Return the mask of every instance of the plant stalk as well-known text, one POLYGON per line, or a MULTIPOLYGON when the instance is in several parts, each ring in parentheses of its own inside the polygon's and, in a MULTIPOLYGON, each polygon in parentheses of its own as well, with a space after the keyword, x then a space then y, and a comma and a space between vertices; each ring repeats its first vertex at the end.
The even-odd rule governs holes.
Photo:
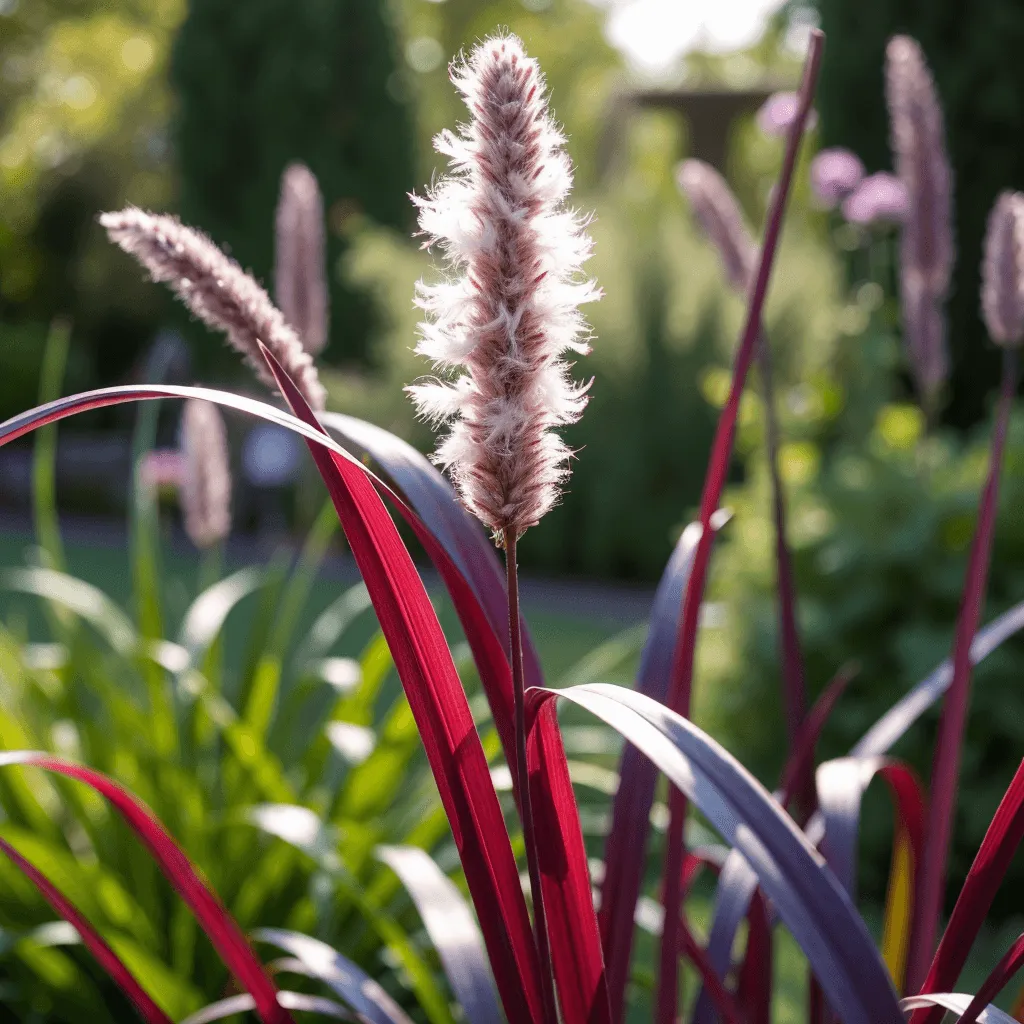
MULTIPOLYGON (((669 708, 687 717, 689 712, 698 626, 714 534, 710 527, 711 516, 717 511, 728 473, 742 394, 757 349, 765 300, 800 145, 818 79, 825 37, 817 30, 811 34, 799 95, 799 112, 789 131, 783 163, 770 207, 755 279, 750 294, 746 323, 735 361, 730 393, 718 423, 701 500, 700 523, 703 528, 685 594, 677 648, 671 675, 669 708)), ((661 944, 657 998, 657 1024, 674 1024, 678 1006, 679 928, 682 909, 681 871, 687 798, 673 786, 669 799, 670 815, 663 894, 664 922, 661 944)))
MULTIPOLYGON (((932 769, 927 825, 929 840, 924 849, 907 969, 907 992, 916 993, 922 984, 935 949, 939 918, 942 909, 965 722, 969 699, 972 668, 970 648, 981 618, 987 586, 998 503, 1000 477, 1011 412, 1019 378, 1019 357, 1015 348, 1008 346, 1004 348, 1002 380, 992 439, 989 472, 979 505, 979 519, 972 543, 953 649, 953 679, 943 704, 932 769)), ((940 1014, 919 1010, 914 1017, 919 1020, 935 1020, 940 1014)))
POLYGON ((505 539, 511 661, 513 689, 517 787, 533 904, 535 940, 537 948, 546 1024, 558 1024, 551 959, 543 897, 536 833, 534 824, 527 757, 527 741, 525 715, 525 688, 523 664, 517 560, 517 538, 510 534, 505 539))

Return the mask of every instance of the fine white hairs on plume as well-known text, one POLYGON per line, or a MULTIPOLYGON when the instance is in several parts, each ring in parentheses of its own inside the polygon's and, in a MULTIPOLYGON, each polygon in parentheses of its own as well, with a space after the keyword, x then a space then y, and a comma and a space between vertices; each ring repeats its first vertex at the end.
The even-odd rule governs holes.
POLYGON ((287 166, 282 176, 280 193, 275 222, 275 255, 274 292, 278 307, 299 336, 307 352, 315 356, 326 346, 328 331, 328 293, 325 270, 325 240, 323 200, 316 177, 305 164, 293 163, 287 166))
POLYGON ((206 401, 191 399, 184 404, 181 428, 181 445, 184 466, 181 475, 181 502, 186 532, 197 548, 206 549, 225 539, 230 529, 231 476, 225 424, 216 406, 206 401))
POLYGON ((144 266, 155 281, 166 283, 198 319, 225 334, 230 344, 241 353, 260 379, 274 390, 277 385, 258 348, 261 341, 273 354, 315 412, 324 409, 325 393, 312 358, 262 287, 233 260, 226 256, 209 238, 168 215, 151 214, 132 207, 119 212, 102 214, 100 221, 111 239, 144 266))
POLYGON ((499 545, 537 523, 556 502, 569 472, 570 450, 554 429, 578 421, 586 404, 588 386, 572 381, 565 353, 588 353, 588 328, 577 307, 601 296, 595 284, 580 273, 592 249, 583 218, 565 205, 572 183, 572 170, 561 133, 548 112, 543 75, 514 35, 487 39, 449 73, 473 117, 457 134, 445 131, 433 140, 437 151, 450 159, 450 171, 423 197, 414 197, 426 248, 439 243, 453 277, 444 283, 417 285, 417 303, 426 313, 417 352, 431 359, 440 378, 407 387, 422 417, 450 425, 433 458, 449 472, 464 505, 493 531, 499 545))

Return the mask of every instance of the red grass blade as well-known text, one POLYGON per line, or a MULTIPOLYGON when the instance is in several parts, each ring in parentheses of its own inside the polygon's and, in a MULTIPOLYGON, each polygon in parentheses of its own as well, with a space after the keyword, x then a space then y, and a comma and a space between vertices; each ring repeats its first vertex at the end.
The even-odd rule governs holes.
MULTIPOLYGON (((735 359, 730 392, 717 427, 701 500, 700 521, 703 528, 686 592, 668 707, 687 717, 689 712, 700 607, 702 603, 710 559, 712 532, 708 529, 712 515, 719 506, 731 459, 741 396, 761 331, 761 317, 800 144, 815 91, 825 36, 818 30, 811 35, 799 96, 799 111, 789 131, 783 163, 770 207, 757 273, 749 302, 745 329, 735 359)), ((674 1024, 678 1002, 678 931, 681 904, 679 887, 686 800, 679 791, 673 790, 670 799, 670 821, 665 862, 663 902, 666 913, 661 948, 656 1021, 660 1024, 674 1024)))
POLYGON ((995 999, 1024 964, 1024 935, 1020 935, 1013 943, 979 989, 967 1010, 961 1017, 962 1024, 974 1024, 985 1007, 995 999))
MULTIPOLYGON (((600 923, 613 1022, 622 1020, 634 933, 633 921, 646 864, 650 811, 654 800, 657 772, 653 764, 628 743, 623 750, 620 766, 620 783, 613 802, 612 820, 605 847, 605 875, 601 887, 600 923)), ((702 530, 699 524, 691 524, 682 532, 662 576, 652 605, 648 635, 636 680, 636 690, 664 703, 668 698, 674 649, 678 636, 683 598, 702 530)), ((712 521, 712 530, 724 524, 725 516, 712 521)))
POLYGON ((190 908, 217 951, 238 981, 253 997, 259 1015, 265 1024, 293 1024, 291 1016, 277 1001, 276 989, 239 927, 219 900, 201 879, 185 854, 159 822, 139 801, 107 776, 86 767, 41 752, 16 751, 0 753, 0 766, 31 765, 81 782, 89 786, 109 801, 148 849, 164 875, 190 908))
POLYGON ((969 698, 972 669, 970 650, 981 616, 986 593, 998 500, 1000 476, 1008 427, 1018 380, 1017 353, 1013 347, 1005 347, 1003 381, 993 434, 988 478, 980 501, 978 525, 973 539, 953 649, 953 680, 943 705, 931 776, 928 827, 929 842, 925 850, 908 967, 908 986, 912 992, 917 989, 934 946, 945 889, 946 871, 959 773, 962 742, 969 698))
MULTIPOLYGON (((986 917, 1014 854, 1024 837, 1024 761, 1022 761, 998 807, 968 874, 920 992, 926 994, 950 990, 959 976, 971 947, 986 917)), ((935 1024, 940 1017, 939 1010, 927 1010, 918 1015, 924 1023, 935 1024)))
POLYGON ((117 984, 136 1008, 141 1018, 149 1024, 172 1024, 171 1020, 156 1004, 110 947, 73 903, 37 869, 0 837, 0 849, 36 887, 54 910, 75 928, 85 945, 100 965, 117 984))
MULTIPOLYGON (((799 740, 806 715, 807 701, 804 667, 796 615, 796 587, 787 535, 784 493, 779 464, 779 431, 776 413, 771 349, 768 334, 762 330, 760 341, 760 366, 765 417, 765 445, 772 491, 772 504, 775 538, 780 657, 786 720, 791 756, 799 740)), ((806 762, 797 762, 795 782, 802 820, 814 810, 814 781, 813 766, 806 762)))
MULTIPOLYGON (((480 740, 445 638, 419 576, 395 526, 364 470, 320 444, 306 442, 333 500, 348 541, 369 592, 424 745, 459 852, 487 945, 505 1010, 511 1021, 541 1020, 541 1009, 537 955, 516 864, 480 740)), ((302 422, 318 428, 316 417, 268 350, 262 351, 286 399, 302 422)))
MULTIPOLYGON (((900 1005, 903 1010, 924 1010, 930 1012, 932 1008, 937 1008, 935 1012, 940 1014, 947 1010, 959 1015, 965 1014, 972 1002, 972 996, 961 993, 936 993, 905 998, 900 1001, 900 1005)), ((1014 1024, 1014 1018, 994 1006, 990 1005, 982 1009, 978 1017, 979 1024, 1014 1024)))
POLYGON ((728 844, 735 847, 752 869, 764 891, 814 967, 830 1002, 847 1024, 903 1024, 889 977, 866 927, 840 885, 783 809, 733 757, 687 720, 649 698, 626 688, 594 683, 558 691, 529 691, 532 705, 557 697, 572 701, 605 722, 653 760, 674 785, 682 788, 728 844))
POLYGON ((815 748, 824 727, 831 715, 839 699, 859 670, 858 666, 851 664, 842 667, 818 697, 810 713, 801 725, 795 740, 791 745, 789 757, 785 765, 779 787, 781 792, 780 801, 787 808, 793 798, 796 785, 804 772, 814 767, 815 748))
POLYGON ((696 939, 684 919, 680 924, 681 946, 682 953, 689 958, 701 976, 706 990, 725 1024, 742 1024, 746 1019, 733 996, 728 990, 708 960, 704 949, 696 939))
POLYGON ((595 914, 586 854, 576 803, 560 737, 554 701, 532 704, 532 695, 541 692, 533 688, 527 692, 527 755, 536 831, 544 840, 538 844, 539 865, 555 974, 565 1024, 610 1024, 610 1010, 602 947, 595 914))

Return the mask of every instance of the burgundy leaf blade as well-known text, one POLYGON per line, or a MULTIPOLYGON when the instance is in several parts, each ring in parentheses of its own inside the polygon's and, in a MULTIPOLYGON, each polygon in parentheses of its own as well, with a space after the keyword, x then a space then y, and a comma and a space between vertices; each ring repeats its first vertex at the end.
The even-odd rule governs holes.
POLYGON ((117 984, 136 1008, 141 1018, 149 1024, 172 1024, 171 1020, 156 1004, 110 947, 73 903, 37 869, 4 840, 0 837, 0 849, 36 887, 50 905, 62 918, 73 926, 90 952, 101 966, 117 984))

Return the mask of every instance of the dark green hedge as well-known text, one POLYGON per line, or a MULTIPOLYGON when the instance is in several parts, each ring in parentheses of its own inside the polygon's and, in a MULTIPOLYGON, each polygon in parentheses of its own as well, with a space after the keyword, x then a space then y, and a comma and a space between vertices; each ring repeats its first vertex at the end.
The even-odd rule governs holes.
POLYGON ((399 88, 402 78, 396 67, 394 31, 382 0, 192 0, 173 55, 172 78, 180 103, 175 133, 182 217, 202 228, 269 286, 273 259, 273 218, 282 170, 292 159, 307 162, 320 181, 330 224, 328 250, 331 279, 332 321, 327 360, 362 359, 372 324, 372 308, 367 298, 344 286, 333 270, 342 254, 345 221, 359 213, 397 229, 409 227, 415 158, 410 109, 399 88))

